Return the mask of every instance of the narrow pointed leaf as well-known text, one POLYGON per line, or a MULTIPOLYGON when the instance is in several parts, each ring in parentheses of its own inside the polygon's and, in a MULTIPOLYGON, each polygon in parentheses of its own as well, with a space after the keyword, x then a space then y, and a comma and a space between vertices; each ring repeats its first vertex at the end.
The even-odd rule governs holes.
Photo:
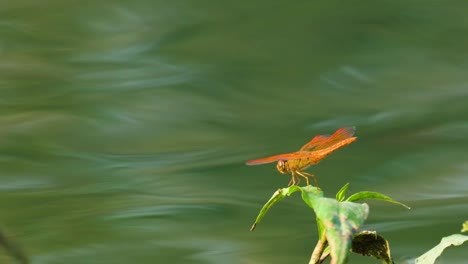
POLYGON ((288 196, 297 191, 300 190, 300 187, 294 185, 287 188, 278 189, 273 195, 270 199, 262 208, 259 213, 259 214, 256 219, 250 230, 251 231, 253 231, 258 223, 260 223, 260 222, 269 209, 276 203, 280 201, 287 196, 288 196))
POLYGON ((421 256, 416 259, 414 263, 417 264, 419 263, 424 264, 431 264, 435 263, 436 259, 440 256, 444 249, 450 246, 458 246, 462 244, 466 241, 468 241, 468 236, 463 235, 459 234, 456 234, 442 238, 441 242, 436 246, 421 256))
POLYGON ((349 183, 347 183, 337 192, 336 196, 336 200, 340 201, 344 201, 345 199, 346 193, 348 189, 349 185, 349 183))
POLYGON ((412 209, 410 207, 387 196, 383 194, 376 192, 366 191, 362 191, 349 196, 346 200, 346 201, 355 202, 364 200, 368 199, 372 199, 385 201, 393 203, 398 204, 408 209, 412 209))

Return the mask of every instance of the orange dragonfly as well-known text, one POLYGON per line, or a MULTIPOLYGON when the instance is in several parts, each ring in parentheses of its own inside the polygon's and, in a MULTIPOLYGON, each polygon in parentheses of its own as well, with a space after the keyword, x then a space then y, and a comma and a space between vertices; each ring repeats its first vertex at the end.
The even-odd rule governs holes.
POLYGON ((331 136, 319 135, 315 136, 312 140, 303 146, 299 151, 291 153, 275 155, 273 156, 247 161, 246 165, 257 165, 275 162, 278 161, 276 168, 280 173, 284 174, 291 173, 292 177, 287 186, 298 184, 300 183, 300 177, 306 178, 307 185, 309 185, 308 176, 312 177, 316 186, 318 186, 317 181, 314 175, 303 171, 305 169, 311 165, 315 165, 316 164, 334 151, 355 141, 358 138, 353 136, 355 132, 355 127, 343 127, 334 132, 331 136))

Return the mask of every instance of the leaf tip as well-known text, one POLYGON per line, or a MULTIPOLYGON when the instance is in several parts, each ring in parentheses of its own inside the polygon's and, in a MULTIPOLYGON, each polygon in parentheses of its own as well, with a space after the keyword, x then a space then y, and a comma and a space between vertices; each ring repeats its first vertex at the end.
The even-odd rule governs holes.
POLYGON ((464 222, 462 226, 461 232, 468 232, 468 220, 464 222))
POLYGON ((255 223, 251 226, 250 231, 253 231, 256 227, 257 224, 255 223))

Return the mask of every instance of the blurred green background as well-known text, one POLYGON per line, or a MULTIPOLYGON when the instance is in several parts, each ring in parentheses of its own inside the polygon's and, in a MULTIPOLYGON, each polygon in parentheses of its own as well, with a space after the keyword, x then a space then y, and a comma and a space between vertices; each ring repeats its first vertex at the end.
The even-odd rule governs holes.
MULTIPOLYGON (((365 229, 376 230, 389 240, 397 261, 418 256, 438 243, 441 237, 459 232, 462 222, 468 219, 468 21, 466 1, 248 1, 28 1, 0 1, 0 229, 20 245, 34 263, 307 263, 317 236, 314 216, 297 195, 285 200, 273 208, 253 233, 248 231, 259 210, 277 188, 285 187, 290 178, 276 172, 273 164, 251 167, 243 165, 246 160, 296 150, 317 134, 328 134, 343 126, 357 126, 358 141, 339 150, 308 171, 314 173, 326 195, 332 197, 346 182, 350 182, 350 193, 365 190, 378 191, 410 205, 412 210, 382 202, 369 202, 371 209, 365 229)), ((448 249, 439 263, 465 263, 468 256, 466 246, 448 249)), ((350 263, 378 263, 374 259, 352 256, 350 263)), ((3 249, 0 261, 9 261, 8 253, 3 249)))

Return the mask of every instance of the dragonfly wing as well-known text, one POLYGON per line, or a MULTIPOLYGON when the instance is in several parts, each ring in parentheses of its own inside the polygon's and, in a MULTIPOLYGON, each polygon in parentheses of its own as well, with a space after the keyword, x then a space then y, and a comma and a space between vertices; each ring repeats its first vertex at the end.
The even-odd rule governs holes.
POLYGON ((302 151, 306 150, 310 150, 312 149, 318 145, 322 144, 328 140, 330 136, 328 135, 318 135, 313 138, 313 139, 303 146, 300 150, 302 151))
POLYGON ((300 150, 301 151, 309 151, 322 149, 327 148, 343 140, 350 138, 354 135, 355 131, 355 127, 343 127, 334 132, 331 136, 318 135, 314 137, 311 141, 304 145, 300 150))
POLYGON ((307 156, 309 152, 295 152, 293 153, 281 154, 263 158, 258 159, 250 160, 245 163, 248 165, 257 165, 275 162, 279 160, 286 160, 299 159, 307 156))

